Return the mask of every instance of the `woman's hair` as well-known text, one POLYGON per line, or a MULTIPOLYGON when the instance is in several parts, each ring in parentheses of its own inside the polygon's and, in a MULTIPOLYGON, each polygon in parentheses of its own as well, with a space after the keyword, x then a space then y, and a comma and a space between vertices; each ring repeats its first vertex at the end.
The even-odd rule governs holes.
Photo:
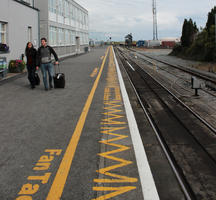
POLYGON ((35 48, 34 47, 32 43, 30 42, 28 42, 26 45, 25 52, 25 54, 26 56, 29 49, 28 47, 29 43, 31 43, 32 44, 32 46, 31 48, 35 48))

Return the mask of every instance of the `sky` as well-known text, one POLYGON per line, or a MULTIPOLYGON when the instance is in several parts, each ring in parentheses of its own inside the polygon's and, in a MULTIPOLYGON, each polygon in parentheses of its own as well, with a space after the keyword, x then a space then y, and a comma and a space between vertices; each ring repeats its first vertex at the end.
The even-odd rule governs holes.
MULTIPOLYGON (((134 40, 149 40, 153 39, 153 23, 152 0, 74 0, 89 11, 89 26, 90 38, 96 40, 102 40, 107 41, 111 37, 113 41, 124 41, 124 37, 131 32, 134 40)), ((205 27, 208 14, 215 5, 216 7, 216 0, 156 0, 158 39, 169 38, 177 38, 181 37, 182 26, 185 19, 191 18, 197 24, 198 28, 205 27)))

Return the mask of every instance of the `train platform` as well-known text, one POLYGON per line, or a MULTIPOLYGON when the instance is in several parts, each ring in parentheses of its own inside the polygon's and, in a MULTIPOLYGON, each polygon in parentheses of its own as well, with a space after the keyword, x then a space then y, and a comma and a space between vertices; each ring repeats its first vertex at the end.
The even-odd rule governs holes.
MULTIPOLYGON (((94 48, 88 53, 63 60, 60 64, 61 71, 66 75, 66 87, 62 89, 54 89, 45 91, 42 83, 31 91, 26 75, 0 85, 0 96, 1 100, 0 113, 0 139, 1 143, 0 152, 1 159, 0 164, 0 199, 7 200, 11 199, 22 200, 69 200, 73 199, 80 200, 103 200, 107 199, 126 200, 158 200, 159 196, 147 157, 139 131, 123 80, 112 46, 94 48)), ((172 178, 168 180, 163 179, 169 185, 173 185, 172 178)), ((150 129, 147 125, 144 129, 150 135, 150 129)))

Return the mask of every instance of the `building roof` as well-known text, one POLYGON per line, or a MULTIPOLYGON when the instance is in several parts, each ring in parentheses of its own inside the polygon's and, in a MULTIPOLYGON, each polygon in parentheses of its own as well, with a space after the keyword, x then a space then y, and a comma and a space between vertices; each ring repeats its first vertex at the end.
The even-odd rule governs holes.
POLYGON ((40 10, 32 6, 28 3, 22 0, 12 0, 14 1, 28 7, 35 10, 39 11, 40 10))

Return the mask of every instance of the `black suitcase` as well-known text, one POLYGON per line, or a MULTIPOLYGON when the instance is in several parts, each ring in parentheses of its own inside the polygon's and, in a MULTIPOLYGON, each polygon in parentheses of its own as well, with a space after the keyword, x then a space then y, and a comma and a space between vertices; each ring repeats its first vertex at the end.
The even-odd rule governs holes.
POLYGON ((64 73, 60 73, 60 70, 59 66, 58 64, 59 72, 59 73, 54 72, 56 73, 55 74, 53 78, 54 80, 54 88, 65 88, 65 77, 64 73))
POLYGON ((35 73, 35 85, 40 85, 40 79, 38 73, 35 73))

